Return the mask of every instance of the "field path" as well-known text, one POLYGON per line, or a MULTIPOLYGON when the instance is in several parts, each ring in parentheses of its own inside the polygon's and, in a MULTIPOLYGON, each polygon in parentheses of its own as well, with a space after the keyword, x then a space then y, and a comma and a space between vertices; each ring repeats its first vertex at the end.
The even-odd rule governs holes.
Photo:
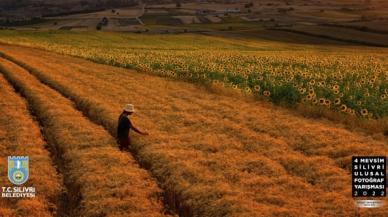
POLYGON ((280 216, 388 216, 388 210, 379 209, 359 211, 354 207, 351 192, 350 160, 352 155, 388 155, 388 145, 386 140, 378 140, 358 132, 353 132, 329 121, 304 118, 286 109, 277 107, 265 102, 255 102, 212 93, 195 85, 148 75, 129 70, 92 63, 84 60, 40 50, 15 46, 0 45, 0 51, 8 55, 10 59, 26 69, 42 82, 72 100, 78 109, 93 122, 101 125, 114 136, 117 117, 125 103, 134 103, 138 111, 131 119, 139 128, 149 130, 150 136, 142 137, 132 134, 134 141, 132 150, 135 157, 158 181, 164 192, 166 202, 182 216, 280 216), (303 211, 298 207, 306 207, 303 211))

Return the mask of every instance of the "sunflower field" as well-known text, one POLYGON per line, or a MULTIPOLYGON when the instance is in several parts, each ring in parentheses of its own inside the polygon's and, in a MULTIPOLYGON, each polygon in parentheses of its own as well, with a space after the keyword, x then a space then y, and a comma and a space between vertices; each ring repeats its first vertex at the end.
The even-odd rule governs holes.
POLYGON ((187 81, 221 85, 230 88, 238 89, 247 94, 262 98, 266 98, 272 102, 290 105, 303 104, 317 106, 355 116, 377 119, 388 116, 388 62, 387 58, 388 50, 383 48, 351 47, 345 48, 289 44, 277 42, 228 39, 212 36, 184 35, 161 36, 157 35, 143 35, 116 33, 62 33, 53 32, 49 33, 29 32, 25 34, 9 31, 2 31, 0 35, 0 41, 12 44, 18 44, 41 48, 91 60, 99 63, 134 69, 158 75, 187 81))

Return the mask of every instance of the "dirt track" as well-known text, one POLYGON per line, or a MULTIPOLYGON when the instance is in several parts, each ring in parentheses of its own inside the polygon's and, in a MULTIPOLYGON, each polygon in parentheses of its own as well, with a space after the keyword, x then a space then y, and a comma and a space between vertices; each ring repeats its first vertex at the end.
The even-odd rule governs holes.
MULTIPOLYGON (((350 160, 352 155, 388 155, 387 142, 379 141, 359 133, 350 131, 328 121, 304 118, 286 109, 277 107, 265 102, 252 102, 234 97, 229 97, 213 93, 188 83, 168 80, 123 69, 101 65, 78 59, 29 48, 1 45, 1 51, 39 71, 33 73, 37 78, 72 100, 90 118, 114 133, 114 124, 123 104, 134 103, 138 111, 131 120, 140 128, 149 130, 150 137, 135 137, 137 158, 150 164, 151 173, 158 178, 164 191, 174 178, 188 182, 187 189, 204 179, 209 186, 219 187, 223 183, 222 189, 227 192, 235 192, 234 196, 229 195, 233 204, 242 197, 247 203, 240 206, 254 213, 274 215, 276 209, 292 215, 302 214, 306 216, 326 215, 331 216, 343 216, 354 215, 355 209, 352 205, 350 175, 350 160), (163 163, 171 165, 171 161, 181 173, 164 170, 163 163), (309 207, 306 211, 300 213, 299 206, 309 207), (164 158, 168 162, 155 163, 164 158), (167 177, 159 177, 162 173, 167 177)), ((372 210, 374 216, 383 216, 388 214, 386 210, 372 210)), ((191 205, 191 213, 205 204, 191 205)), ((210 200, 210 205, 221 203, 210 200)), ((208 214, 208 209, 200 210, 208 214)))

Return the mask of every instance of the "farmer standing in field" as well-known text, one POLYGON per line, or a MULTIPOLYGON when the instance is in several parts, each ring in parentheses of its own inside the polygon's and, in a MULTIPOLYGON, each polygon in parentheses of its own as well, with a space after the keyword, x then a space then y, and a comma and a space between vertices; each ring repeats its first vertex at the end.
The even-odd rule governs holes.
POLYGON ((147 132, 143 132, 139 130, 134 126, 133 125, 129 119, 128 116, 133 114, 135 110, 134 105, 130 104, 126 104, 124 108, 122 113, 120 115, 118 121, 117 134, 117 138, 119 145, 120 150, 128 150, 129 148, 130 142, 129 131, 131 128, 136 132, 143 135, 148 135, 148 133, 147 132))

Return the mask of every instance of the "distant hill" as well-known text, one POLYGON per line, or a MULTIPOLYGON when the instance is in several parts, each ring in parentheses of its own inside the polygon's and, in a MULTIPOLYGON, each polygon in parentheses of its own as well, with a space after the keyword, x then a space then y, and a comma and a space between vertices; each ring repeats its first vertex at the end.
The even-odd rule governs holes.
POLYGON ((107 8, 117 7, 132 6, 137 4, 139 0, 0 0, 0 17, 6 17, 12 19, 27 19, 32 17, 49 16, 79 12, 99 10, 107 8))
POLYGON ((129 4, 133 4, 133 3, 138 0, 0 0, 0 7, 4 9, 14 9, 22 7, 39 6, 50 6, 67 5, 78 6, 76 5, 87 6, 85 5, 92 6, 120 6, 129 4))
POLYGON ((356 5, 364 7, 376 7, 387 0, 308 0, 279 0, 275 1, 265 0, 191 0, 0 0, 0 21, 9 20, 27 20, 34 18, 45 16, 52 16, 63 15, 82 12, 89 12, 113 8, 138 5, 141 2, 149 4, 171 3, 180 2, 217 2, 222 3, 253 2, 256 7, 260 7, 264 5, 271 5, 275 7, 282 4, 293 5, 337 5, 341 6, 350 5, 356 5))

